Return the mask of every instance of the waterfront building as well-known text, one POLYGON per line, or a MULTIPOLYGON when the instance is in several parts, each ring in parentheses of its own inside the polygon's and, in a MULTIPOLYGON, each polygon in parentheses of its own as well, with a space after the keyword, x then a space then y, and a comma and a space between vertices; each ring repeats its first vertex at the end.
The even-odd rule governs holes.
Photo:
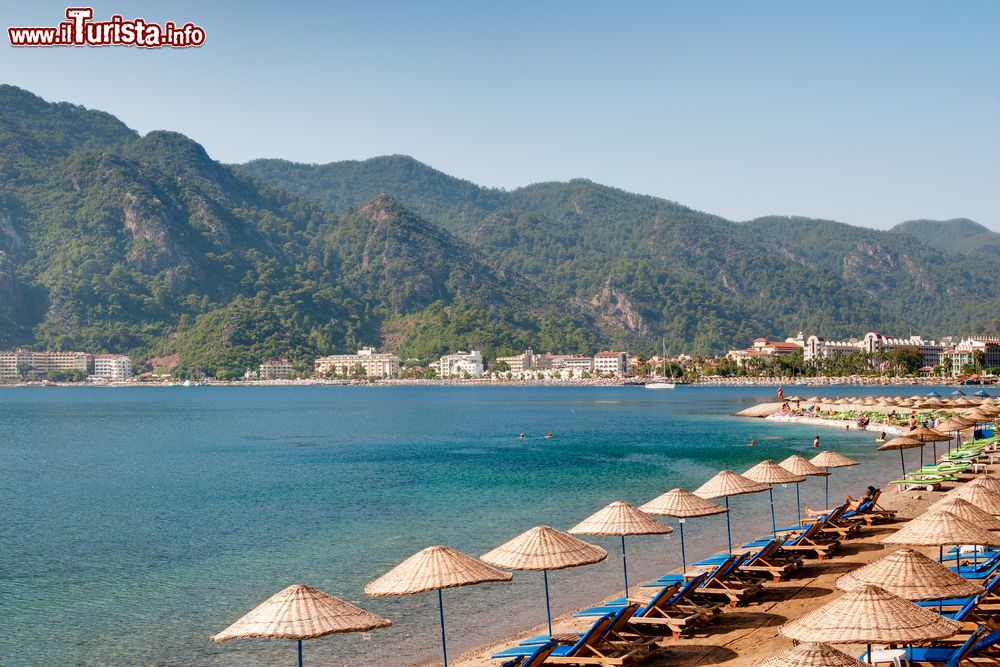
POLYGON ((506 363, 511 373, 519 373, 533 369, 535 356, 531 349, 527 349, 523 354, 512 356, 496 357, 496 364, 506 363))
POLYGON ((462 377, 481 377, 484 373, 484 364, 482 355, 480 351, 474 350, 470 352, 460 351, 456 353, 443 356, 436 362, 432 363, 431 367, 435 369, 437 376, 441 378, 462 377))
POLYGON ((263 380, 288 379, 292 377, 294 371, 292 364, 287 357, 269 359, 262 363, 259 368, 258 377, 263 380))
POLYGON ((805 361, 814 361, 820 359, 837 358, 862 351, 862 342, 854 338, 843 341, 829 341, 822 337, 815 335, 811 335, 806 339, 803 353, 805 361))
POLYGON ((390 378, 399 377, 401 364, 401 360, 397 355, 386 353, 378 353, 374 348, 364 347, 355 354, 333 355, 315 359, 315 370, 317 374, 350 377, 360 376, 368 378, 390 378))
POLYGON ((1000 367, 1000 337, 992 337, 979 336, 964 339, 955 345, 944 350, 941 355, 942 362, 947 358, 950 362, 950 371, 953 378, 962 374, 964 368, 971 365, 975 366, 977 356, 981 353, 982 368, 993 368, 1000 367))
POLYGON ((891 337, 875 332, 868 332, 862 340, 863 350, 873 354, 880 350, 890 351, 902 348, 916 348, 923 357, 923 367, 933 367, 940 363, 941 354, 946 346, 940 342, 925 339, 918 335, 912 335, 905 338, 891 337))
POLYGON ((121 381, 129 379, 133 376, 133 370, 131 358, 127 355, 111 354, 99 354, 94 357, 94 376, 110 381, 121 381))
POLYGON ((21 369, 25 369, 38 374, 44 374, 50 371, 59 371, 78 370, 88 374, 93 370, 94 362, 94 356, 81 352, 38 352, 23 350, 0 352, 0 379, 15 380, 19 378, 21 369))
POLYGON ((803 347, 796 342, 783 342, 771 341, 766 338, 758 338, 753 340, 750 348, 730 350, 726 356, 732 360, 739 366, 743 366, 748 360, 758 358, 769 358, 778 357, 802 351, 803 347))
POLYGON ((604 351, 596 354, 593 359, 593 365, 594 371, 602 375, 609 375, 619 377, 627 375, 629 368, 629 357, 626 352, 614 351, 604 351))

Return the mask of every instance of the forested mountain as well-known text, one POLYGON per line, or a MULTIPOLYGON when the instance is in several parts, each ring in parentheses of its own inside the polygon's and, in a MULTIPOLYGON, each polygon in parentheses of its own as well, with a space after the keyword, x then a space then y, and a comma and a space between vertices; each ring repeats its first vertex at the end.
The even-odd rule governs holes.
POLYGON ((174 132, 153 132, 141 138, 104 114, 66 105, 49 105, 19 88, 0 87, 0 136, 8 149, 0 153, 0 193, 0 345, 35 344, 41 348, 127 351, 137 354, 179 352, 184 366, 224 375, 238 372, 276 354, 290 353, 298 361, 367 344, 388 345, 402 353, 437 354, 476 343, 491 352, 510 350, 547 338, 552 344, 580 338, 583 345, 596 345, 595 327, 582 316, 567 316, 536 287, 509 270, 494 267, 480 252, 383 195, 342 217, 274 187, 257 183, 212 160, 200 145, 174 132))
POLYGON ((915 237, 935 247, 967 255, 975 254, 995 258, 1000 256, 1000 234, 992 231, 977 222, 964 218, 947 220, 911 220, 896 225, 890 231, 915 237))
POLYGON ((261 159, 239 167, 245 173, 295 191, 333 209, 371 193, 374 184, 484 250, 496 263, 508 266, 542 285, 550 295, 589 303, 604 324, 624 327, 641 350, 652 350, 661 336, 672 348, 704 353, 718 352, 759 335, 782 337, 799 330, 833 336, 854 336, 871 329, 904 334, 915 330, 932 336, 998 331, 997 292, 1000 282, 973 257, 959 256, 937 238, 920 239, 894 231, 879 231, 818 219, 770 217, 743 223, 732 222, 661 199, 634 194, 583 180, 537 184, 511 191, 479 189, 406 157, 395 157, 323 165, 302 165, 261 159))
POLYGON ((589 352, 613 345, 648 354, 665 338, 671 350, 713 354, 761 335, 781 338, 800 329, 830 336, 856 335, 871 329, 902 334, 915 330, 930 335, 998 332, 1000 277, 983 269, 977 247, 989 235, 963 223, 969 234, 933 231, 945 223, 910 223, 887 233, 823 220, 771 217, 739 224, 658 198, 638 195, 583 180, 538 184, 510 191, 482 188, 401 156, 317 166, 262 159, 235 168, 213 161, 197 142, 162 130, 141 137, 106 113, 46 102, 18 88, 0 86, 0 345, 179 355, 186 368, 229 376, 276 354, 289 354, 302 365, 314 356, 371 344, 425 360, 456 348, 482 348, 487 356, 531 346, 540 351, 589 352), (969 248, 946 244, 962 238, 969 248))

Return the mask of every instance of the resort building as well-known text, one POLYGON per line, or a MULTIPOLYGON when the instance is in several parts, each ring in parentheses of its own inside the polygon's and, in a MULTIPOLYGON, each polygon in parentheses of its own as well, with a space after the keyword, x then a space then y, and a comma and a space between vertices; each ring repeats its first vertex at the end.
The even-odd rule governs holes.
POLYGON ((917 335, 912 335, 906 338, 889 337, 875 332, 868 332, 862 341, 864 351, 873 354, 881 349, 889 351, 901 348, 915 348, 922 354, 924 367, 932 367, 940 363, 941 354, 945 348, 944 344, 934 341, 926 340, 917 335))
POLYGON ((854 339, 843 341, 828 341, 821 336, 813 335, 806 339, 803 353, 805 361, 812 361, 820 359, 834 358, 860 352, 862 349, 862 345, 861 341, 854 339))
POLYGON ((93 368, 94 356, 80 352, 38 352, 19 350, 18 351, 0 352, 0 379, 15 380, 19 378, 21 368, 41 375, 50 371, 57 371, 78 370, 88 374, 93 368))
POLYGON ((585 372, 590 372, 594 370, 595 358, 579 355, 568 355, 563 357, 558 366, 554 366, 554 368, 568 369, 581 374, 585 372))
POLYGON ((484 373, 484 364, 482 355, 480 351, 474 350, 470 352, 460 351, 456 353, 443 356, 436 362, 429 364, 436 371, 437 377, 443 378, 462 377, 470 377, 474 378, 481 377, 484 373))
POLYGON ((594 371, 602 375, 607 375, 619 377, 627 375, 629 368, 629 357, 626 352, 610 351, 604 351, 596 354, 593 359, 593 365, 594 371))
POLYGON ((121 381, 129 379, 133 376, 133 371, 131 358, 127 355, 107 354, 99 354, 94 357, 94 376, 110 381, 121 381))
POLYGON ((269 359, 262 363, 259 368, 258 377, 263 380, 290 379, 294 372, 292 364, 287 357, 269 359))
POLYGON ((981 362, 981 368, 993 368, 1000 367, 1000 337, 971 337, 962 340, 955 345, 944 350, 941 355, 942 364, 946 358, 950 363, 950 371, 953 378, 963 374, 964 368, 977 365, 977 357, 981 362))
POLYGON ((735 362, 739 366, 743 366, 749 359, 778 357, 804 350, 797 342, 783 342, 771 341, 765 338, 758 338, 753 340, 750 348, 740 350, 736 349, 730 350, 726 356, 735 362))
POLYGON ((394 354, 378 353, 374 348, 366 347, 351 355, 333 355, 319 358, 315 360, 315 370, 317 374, 328 376, 378 378, 389 378, 398 377, 400 373, 401 359, 394 354))
POLYGON ((535 356, 531 349, 527 349, 523 354, 514 356, 496 357, 496 364, 505 364, 509 367, 509 371, 513 373, 519 373, 533 369, 535 356))

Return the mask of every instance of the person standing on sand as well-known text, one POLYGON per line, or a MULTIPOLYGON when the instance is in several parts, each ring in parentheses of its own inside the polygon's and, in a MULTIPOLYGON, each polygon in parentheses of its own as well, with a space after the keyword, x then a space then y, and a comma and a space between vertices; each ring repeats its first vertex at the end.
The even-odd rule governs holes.
POLYGON ((820 444, 820 436, 817 434, 814 439, 813 443, 813 447, 815 448, 819 448, 820 444))

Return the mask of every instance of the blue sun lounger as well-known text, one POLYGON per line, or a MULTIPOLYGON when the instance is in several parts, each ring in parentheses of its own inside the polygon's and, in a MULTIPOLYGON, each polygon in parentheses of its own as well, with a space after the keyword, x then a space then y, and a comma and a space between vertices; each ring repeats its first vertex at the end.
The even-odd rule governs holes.
POLYGON ((993 576, 1000 568, 1000 553, 997 556, 976 565, 960 565, 950 566, 950 569, 967 579, 975 580, 986 579, 993 576))
POLYGON ((914 666, 935 665, 943 665, 943 667, 958 667, 967 659, 991 648, 1000 643, 1000 630, 995 630, 985 635, 986 627, 980 626, 961 647, 942 647, 908 648, 906 654, 910 664, 914 666))
MULTIPOLYGON (((602 613, 590 615, 601 617, 608 614, 612 615, 611 624, 605 629, 601 639, 606 641, 617 637, 619 633, 623 632, 634 615, 640 608, 640 604, 635 601, 607 608, 602 613)), ((554 639, 561 644, 572 644, 579 640, 583 633, 560 633, 554 635, 540 634, 519 642, 519 646, 530 646, 548 642, 554 639)))
POLYGON ((501 667, 540 667, 559 645, 557 642, 550 641, 545 643, 537 645, 535 649, 530 655, 524 656, 519 656, 501 664, 501 667))
MULTIPOLYGON (((651 644, 647 642, 629 645, 619 643, 609 644, 605 639, 607 631, 612 627, 616 614, 606 614, 600 618, 572 644, 556 646, 551 652, 547 660, 564 664, 568 663, 584 665, 623 665, 647 656, 651 651, 651 644)), ((540 645, 519 645, 490 656, 495 659, 524 658, 535 653, 540 645)), ((631 614, 639 605, 630 605, 617 612, 631 614)))
POLYGON ((950 598, 938 600, 929 600, 915 602, 919 606, 937 609, 951 609, 963 607, 971 601, 978 600, 977 604, 989 598, 994 592, 1000 582, 1000 575, 997 575, 984 585, 984 592, 976 595, 960 598, 950 598))

